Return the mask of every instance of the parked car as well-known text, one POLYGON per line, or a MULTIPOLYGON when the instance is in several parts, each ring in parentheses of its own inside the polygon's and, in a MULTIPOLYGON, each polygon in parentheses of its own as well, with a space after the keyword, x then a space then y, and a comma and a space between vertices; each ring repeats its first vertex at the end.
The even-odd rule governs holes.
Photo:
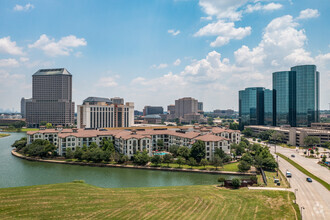
POLYGON ((286 176, 287 178, 291 178, 292 176, 291 172, 287 171, 286 172, 286 176))
POLYGON ((290 156, 294 158, 296 156, 293 154, 290 156))
POLYGON ((309 177, 307 177, 306 180, 308 182, 312 182, 312 179, 309 177))

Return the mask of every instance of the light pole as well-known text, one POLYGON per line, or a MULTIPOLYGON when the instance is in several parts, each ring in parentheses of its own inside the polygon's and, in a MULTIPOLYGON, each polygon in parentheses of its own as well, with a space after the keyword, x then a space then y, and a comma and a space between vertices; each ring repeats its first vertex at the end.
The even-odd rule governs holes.
POLYGON ((295 194, 295 203, 296 205, 296 201, 297 199, 296 192, 299 190, 297 189, 294 190, 295 194))
POLYGON ((301 219, 303 219, 303 217, 302 210, 306 209, 302 206, 301 209, 301 219))
POLYGON ((278 165, 277 170, 277 178, 278 176, 279 166, 278 159, 278 155, 276 155, 277 161, 277 167, 278 165))

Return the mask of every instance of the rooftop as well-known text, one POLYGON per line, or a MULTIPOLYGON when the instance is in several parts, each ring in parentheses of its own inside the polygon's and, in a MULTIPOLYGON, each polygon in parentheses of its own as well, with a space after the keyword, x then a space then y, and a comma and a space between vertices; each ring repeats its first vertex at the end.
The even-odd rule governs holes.
POLYGON ((112 102, 109 98, 95 97, 90 97, 86 98, 83 102, 83 103, 88 102, 105 102, 111 104, 112 102))
POLYGON ((70 71, 69 73, 65 68, 59 68, 55 69, 39 69, 36 73, 32 74, 35 76, 40 75, 71 75, 70 71))

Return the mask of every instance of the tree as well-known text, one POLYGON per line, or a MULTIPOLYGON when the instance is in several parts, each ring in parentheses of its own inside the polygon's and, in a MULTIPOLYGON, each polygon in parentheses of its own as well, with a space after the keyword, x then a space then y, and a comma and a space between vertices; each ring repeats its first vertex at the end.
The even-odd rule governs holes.
POLYGON ((14 149, 15 147, 17 152, 21 150, 22 148, 26 147, 27 143, 27 138, 25 137, 24 137, 19 140, 17 140, 11 145, 14 149))
POLYGON ((101 147, 103 151, 109 150, 111 153, 115 151, 115 149, 112 141, 110 141, 105 138, 103 138, 100 144, 100 148, 101 147))
POLYGON ((212 164, 216 167, 216 171, 219 166, 223 166, 223 162, 221 158, 217 155, 215 155, 212 161, 212 164))
POLYGON ((82 156, 84 152, 82 149, 83 148, 77 147, 74 153, 74 158, 75 158, 79 160, 83 159, 82 158, 82 156))
POLYGON ((250 128, 246 128, 242 131, 242 135, 243 134, 247 137, 252 137, 253 133, 252 129, 250 128))
POLYGON ((208 117, 207 122, 209 125, 213 125, 214 123, 213 122, 213 118, 212 117, 208 117))
POLYGON ((241 157, 241 161, 245 161, 247 164, 252 165, 253 163, 253 157, 250 155, 252 154, 246 153, 242 155, 244 156, 241 157))
POLYGON ((259 133, 258 137, 262 139, 263 140, 270 140, 271 137, 274 132, 274 130, 265 130, 267 131, 263 131, 259 133))
POLYGON ((52 124, 50 123, 46 123, 46 128, 48 129, 52 128, 52 124))
POLYGON ((241 183, 241 180, 237 178, 233 178, 232 180, 232 184, 235 189, 236 187, 236 189, 240 187, 241 183))
POLYGON ((110 158, 112 162, 113 160, 116 164, 117 163, 120 161, 121 157, 120 153, 119 153, 115 151, 111 152, 110 158))
POLYGON ((326 161, 326 155, 323 155, 322 160, 323 163, 327 162, 326 161))
POLYGON ((150 158, 146 150, 142 151, 144 152, 140 152, 140 151, 135 154, 134 157, 133 161, 135 164, 144 166, 145 165, 150 161, 150 158))
POLYGON ((13 126, 18 129, 23 127, 26 126, 26 122, 24 121, 17 121, 13 123, 13 126))
POLYGON ((173 161, 173 156, 170 154, 165 154, 163 157, 163 162, 168 164, 167 165, 169 168, 169 163, 172 163, 173 161))
POLYGON ((158 148, 162 149, 164 147, 164 143, 162 139, 158 139, 157 142, 157 144, 158 148))
POLYGON ((161 163, 162 160, 160 156, 159 155, 155 155, 151 158, 151 162, 157 166, 161 163))
POLYGON ((71 148, 67 148, 66 151, 66 153, 65 158, 68 159, 72 159, 74 156, 74 154, 71 148))
POLYGON ((40 126, 46 126, 47 122, 45 121, 41 121, 40 124, 40 126))
POLYGON ((329 142, 324 142, 322 145, 322 147, 329 149, 330 149, 330 142, 328 141, 329 142))
POLYGON ((262 167, 267 170, 275 170, 276 167, 277 169, 277 164, 275 160, 272 156, 268 156, 268 157, 262 159, 262 167))
POLYGON ((89 148, 90 150, 96 148, 98 148, 98 145, 94 142, 92 142, 89 146, 89 148))
POLYGON ((190 157, 187 162, 188 165, 192 167, 190 168, 193 169, 191 168, 197 164, 197 163, 195 159, 191 157, 190 157))
POLYGON ((177 145, 171 145, 169 148, 169 152, 174 156, 172 157, 177 157, 178 156, 178 152, 179 146, 177 145))
POLYGON ((220 177, 218 178, 219 186, 223 186, 225 181, 225 178, 224 177, 220 177))
POLYGON ((179 166, 180 169, 181 167, 181 165, 185 164, 186 161, 184 157, 179 156, 176 161, 176 162, 179 166))
POLYGON ((239 171, 241 172, 245 172, 249 170, 250 170, 251 167, 250 164, 248 164, 245 160, 244 162, 243 160, 239 162, 238 167, 239 171))
POLYGON ((178 153, 177 151, 178 156, 180 156, 186 159, 188 159, 190 155, 190 149, 188 147, 184 146, 180 146, 178 149, 178 153))
POLYGON ((239 124, 237 123, 230 123, 229 128, 230 129, 235 130, 239 130, 239 124))
POLYGON ((304 138, 304 144, 309 147, 314 147, 315 145, 320 144, 320 138, 318 137, 312 136, 308 136, 304 138))
POLYGON ((128 164, 126 163, 130 160, 129 159, 127 155, 122 155, 119 162, 121 163, 125 163, 126 166, 128 164))
POLYGON ((226 155, 225 152, 220 148, 215 148, 215 149, 214 155, 218 155, 222 160, 226 155))
POLYGON ((114 154, 114 150, 112 153, 111 149, 107 148, 106 150, 101 150, 103 151, 102 160, 106 162, 109 162, 112 158, 111 157, 113 152, 114 154))
POLYGON ((203 158, 200 163, 200 165, 204 166, 204 169, 207 164, 208 166, 208 160, 204 158, 203 158))
POLYGON ((283 142, 285 138, 284 134, 277 131, 273 132, 270 138, 270 140, 276 144, 281 143, 283 142))
POLYGON ((245 137, 241 137, 241 142, 245 142, 245 143, 248 147, 250 144, 250 143, 245 137))
POLYGON ((94 162, 98 163, 102 161, 104 157, 104 153, 102 149, 98 147, 96 148, 92 148, 91 151, 91 160, 94 162))
POLYGON ((199 140, 197 141, 193 144, 191 149, 190 156, 194 158, 198 163, 202 160, 201 159, 205 158, 206 152, 205 147, 205 143, 202 141, 199 140))

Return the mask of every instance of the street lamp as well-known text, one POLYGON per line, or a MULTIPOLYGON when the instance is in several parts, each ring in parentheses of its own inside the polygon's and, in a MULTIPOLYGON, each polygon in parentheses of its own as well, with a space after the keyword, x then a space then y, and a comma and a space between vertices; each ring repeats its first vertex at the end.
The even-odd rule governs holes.
POLYGON ((302 206, 301 209, 301 220, 303 217, 302 210, 306 209, 302 206))
POLYGON ((296 201, 297 199, 296 192, 299 190, 297 189, 294 190, 295 194, 295 203, 296 205, 296 201))
POLYGON ((277 161, 277 167, 278 165, 277 170, 277 178, 278 176, 279 166, 278 159, 278 155, 276 155, 277 161))

